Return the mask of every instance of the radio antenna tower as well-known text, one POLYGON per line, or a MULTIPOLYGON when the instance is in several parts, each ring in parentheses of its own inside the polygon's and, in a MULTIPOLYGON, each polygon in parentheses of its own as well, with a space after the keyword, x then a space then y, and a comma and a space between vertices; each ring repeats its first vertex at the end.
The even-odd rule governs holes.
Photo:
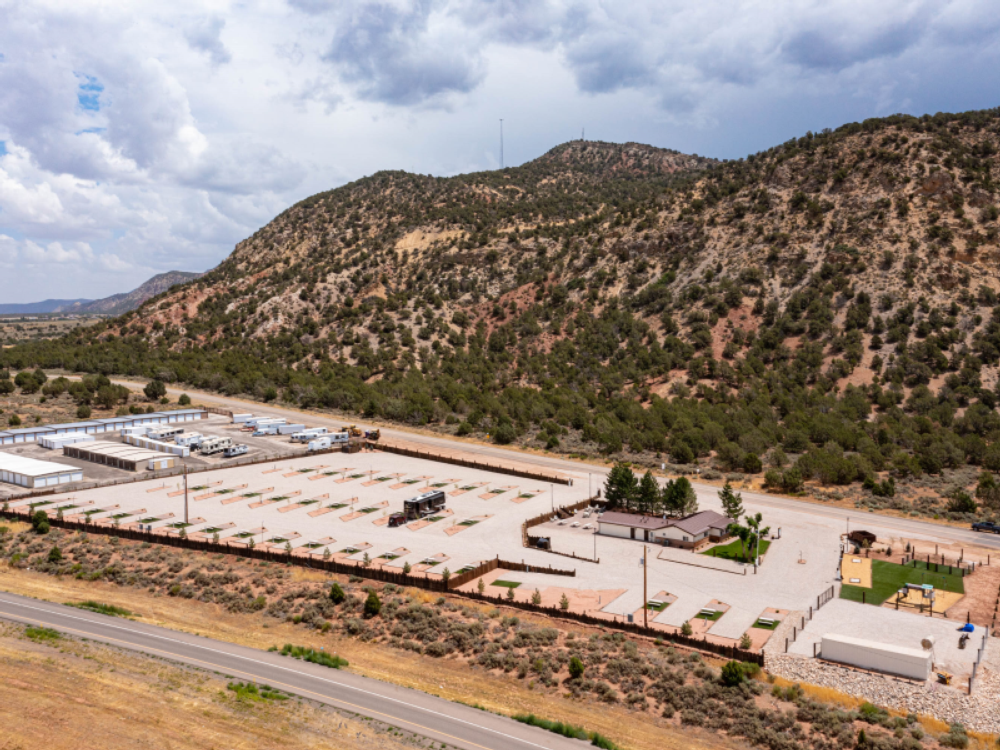
POLYGON ((500 118, 500 166, 501 170, 504 169, 504 160, 503 137, 503 118, 500 118))

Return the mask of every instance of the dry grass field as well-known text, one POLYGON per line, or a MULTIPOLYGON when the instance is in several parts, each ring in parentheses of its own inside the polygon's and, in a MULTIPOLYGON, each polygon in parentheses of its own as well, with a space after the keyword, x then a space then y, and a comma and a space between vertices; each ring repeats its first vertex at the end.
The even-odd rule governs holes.
MULTIPOLYGON (((682 728, 666 720, 631 711, 619 705, 606 705, 592 701, 583 701, 531 688, 530 683, 470 668, 465 662, 452 659, 435 659, 353 639, 322 634, 257 614, 234 614, 217 605, 154 595, 147 592, 97 581, 90 582, 4 567, 0 569, 0 590, 57 602, 76 602, 92 599, 130 609, 139 621, 261 649, 289 642, 307 646, 323 647, 348 659, 353 672, 505 714, 527 712, 580 725, 605 735, 630 750, 650 750, 727 748, 746 747, 743 743, 697 728, 682 728)), ((12 663, 5 652, 0 651, 0 663, 5 672, 12 663)), ((193 703, 190 708, 196 716, 203 708, 193 703)), ((319 575, 302 572, 302 580, 319 575)), ((421 592, 431 602, 434 596, 421 592)), ((43 746, 33 742, 23 747, 43 746)))
POLYGON ((227 689, 227 681, 216 675, 109 647, 67 638, 32 640, 21 626, 0 625, 0 660, 5 678, 0 681, 0 747, 4 750, 101 748, 105 750, 124 750, 138 747, 167 748, 171 750, 325 748, 351 750, 392 750, 430 746, 424 739, 400 736, 396 730, 325 707, 294 699, 276 701, 248 699, 227 689))

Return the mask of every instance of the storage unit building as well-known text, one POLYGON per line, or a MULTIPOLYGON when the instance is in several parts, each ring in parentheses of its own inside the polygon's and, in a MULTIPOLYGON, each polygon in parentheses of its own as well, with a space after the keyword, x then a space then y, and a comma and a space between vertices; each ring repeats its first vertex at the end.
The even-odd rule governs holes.
POLYGON ((166 458, 172 460, 165 463, 167 468, 171 468, 176 465, 177 457, 151 450, 121 443, 101 441, 64 446, 63 451, 66 456, 110 466, 127 471, 137 471, 149 469, 151 461, 166 458))
POLYGON ((52 424, 45 426, 57 435, 79 432, 90 434, 96 434, 101 425, 95 421, 83 421, 74 423, 52 424))
POLYGON ((46 461, 42 461, 22 456, 0 453, 0 481, 31 489, 54 486, 83 480, 83 470, 73 466, 46 461))
POLYGON ((81 432, 76 433, 68 433, 57 435, 44 435, 39 438, 38 443, 43 447, 49 449, 59 449, 66 445, 84 442, 92 442, 96 439, 92 435, 81 432))
POLYGON ((901 646, 876 642, 854 637, 834 634, 825 634, 822 639, 820 655, 823 659, 914 679, 927 680, 932 670, 933 654, 931 650, 901 646))
POLYGON ((29 428, 24 428, 10 429, 1 434, 4 436, 0 445, 11 445, 37 442, 38 438, 42 435, 53 433, 51 429, 47 427, 33 427, 29 428))

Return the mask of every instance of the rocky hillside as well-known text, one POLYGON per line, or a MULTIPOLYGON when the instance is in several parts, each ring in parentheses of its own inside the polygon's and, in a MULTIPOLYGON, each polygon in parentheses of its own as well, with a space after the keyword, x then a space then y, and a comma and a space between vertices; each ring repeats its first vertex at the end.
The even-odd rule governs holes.
POLYGON ((152 277, 137 288, 127 293, 120 293, 84 304, 74 305, 58 312, 74 312, 88 314, 96 314, 119 315, 136 309, 148 300, 168 290, 173 286, 182 284, 201 277, 203 273, 198 273, 175 271, 169 271, 152 277))
POLYGON ((1000 345, 998 209, 1000 110, 960 114, 879 119, 802 137, 739 161, 719 162, 635 144, 570 142, 521 167, 443 179, 397 172, 380 173, 296 204, 237 247, 229 259, 198 281, 153 299, 135 313, 53 344, 10 350, 5 361, 160 376, 226 391, 338 409, 555 449, 604 452, 652 461, 664 453, 681 465, 708 460, 723 470, 754 473, 772 463, 769 481, 795 491, 804 477, 841 484, 928 475, 986 464, 1000 471, 1000 421, 995 412, 1000 345))
POLYGON ((120 293, 97 300, 86 299, 64 300, 52 299, 37 303, 9 304, 0 304, 0 314, 40 314, 44 313, 98 315, 119 315, 136 309, 149 299, 166 291, 172 286, 182 284, 201 277, 202 273, 170 271, 152 277, 139 287, 127 293, 120 293))

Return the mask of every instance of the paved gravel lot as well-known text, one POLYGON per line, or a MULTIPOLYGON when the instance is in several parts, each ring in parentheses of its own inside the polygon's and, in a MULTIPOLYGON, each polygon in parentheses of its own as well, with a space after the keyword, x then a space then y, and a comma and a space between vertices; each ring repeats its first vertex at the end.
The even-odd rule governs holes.
MULTIPOLYGON (((596 608, 623 617, 639 610, 643 603, 643 542, 596 535, 597 564, 521 547, 521 523, 551 508, 578 502, 588 496, 587 475, 575 475, 573 488, 381 452, 303 456, 270 464, 228 468, 192 475, 190 492, 189 517, 198 520, 188 533, 215 526, 226 526, 219 537, 233 539, 239 531, 255 531, 257 544, 279 537, 289 539, 293 548, 317 541, 334 554, 352 546, 359 547, 354 559, 405 549, 389 566, 418 565, 428 557, 440 556, 431 573, 457 569, 495 556, 534 565, 577 570, 576 578, 506 571, 504 579, 521 582, 524 588, 564 587, 590 591, 625 590, 610 602, 602 595, 596 608), (448 516, 417 530, 378 524, 389 514, 403 509, 403 501, 435 483, 447 483, 442 489, 449 494, 465 486, 474 488, 448 498, 448 516), (316 510, 336 502, 347 503, 346 507, 311 516, 316 510), (343 482, 343 469, 362 476, 343 482), (286 499, 252 508, 253 504, 277 497, 286 499), (240 493, 262 493, 258 497, 239 499, 240 493), (296 507, 299 501, 317 499, 317 503, 296 507), (522 492, 535 497, 514 503, 522 492), (375 508, 367 514, 354 513, 362 508, 375 508), (489 489, 506 489, 492 496, 489 489)), ((708 631, 713 636, 738 639, 767 608, 807 611, 821 593, 837 585, 840 536, 847 528, 842 520, 791 509, 764 507, 745 500, 747 512, 763 511, 774 540, 760 569, 680 550, 649 547, 648 592, 664 591, 678 598, 653 621, 678 627, 715 599, 730 608, 708 631)), ((55 497, 56 503, 70 497, 102 507, 118 506, 123 511, 142 512, 143 517, 174 515, 152 524, 160 527, 184 518, 183 496, 169 497, 182 487, 178 477, 68 493, 55 497)), ((536 528, 534 533, 550 535, 555 550, 590 558, 595 554, 595 532, 582 527, 597 520, 578 516, 580 527, 552 522, 536 528)), ((877 607, 862 607, 844 621, 856 620, 878 630, 885 616, 877 607)), ((888 539, 892 534, 879 527, 879 517, 860 513, 850 528, 864 527, 888 539)), ((698 490, 699 508, 722 510, 715 490, 698 490)), ((811 644, 801 640, 798 647, 811 654, 811 644)), ((208 424, 203 427, 223 431, 228 427, 208 424)), ((280 448, 292 447, 282 439, 280 448)))
POLYGON ((799 634, 795 643, 790 646, 789 653, 812 657, 814 643, 821 643, 824 634, 836 634, 866 639, 871 641, 920 649, 923 637, 935 636, 934 658, 935 665, 957 676, 965 676, 969 674, 985 633, 985 628, 977 627, 964 650, 958 648, 960 623, 939 617, 932 618, 909 612, 861 604, 836 598, 821 609, 799 634))

